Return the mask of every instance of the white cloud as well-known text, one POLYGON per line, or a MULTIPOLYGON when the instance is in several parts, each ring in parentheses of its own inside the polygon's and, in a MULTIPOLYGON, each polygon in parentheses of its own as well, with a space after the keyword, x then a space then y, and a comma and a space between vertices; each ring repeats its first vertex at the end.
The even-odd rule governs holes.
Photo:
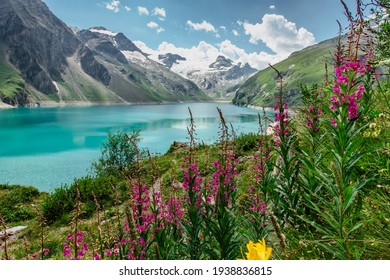
POLYGON ((134 44, 145 53, 148 54, 154 55, 156 52, 156 51, 148 47, 144 42, 140 41, 133 41, 134 44))
POLYGON ((272 10, 276 9, 276 6, 275 5, 272 5, 268 8, 272 10))
POLYGON ((240 62, 244 64, 247 63, 252 67, 259 70, 263 69, 267 67, 269 63, 274 64, 286 58, 285 56, 278 55, 274 55, 261 51, 263 52, 255 53, 257 52, 248 53, 243 49, 240 48, 235 45, 229 40, 226 40, 218 44, 220 54, 234 61, 240 62))
POLYGON ((155 29, 157 33, 161 33, 161 32, 165 31, 165 29, 159 26, 157 23, 153 22, 149 22, 147 25, 147 27, 152 28, 150 29, 155 29))
POLYGON ((224 30, 225 32, 227 28, 225 27, 227 26, 220 26, 220 29, 224 30))
POLYGON ((160 19, 165 19, 166 15, 166 12, 164 8, 155 7, 153 11, 153 15, 161 16, 160 17, 160 19))
POLYGON ((149 22, 147 25, 147 27, 151 28, 152 29, 160 27, 159 26, 157 23, 153 22, 149 22))
POLYGON ((278 54, 285 55, 301 49, 308 46, 315 44, 315 39, 313 34, 303 27, 298 29, 297 30, 296 24, 287 20, 283 15, 269 14, 265 14, 262 19, 262 23, 253 24, 246 22, 242 23, 246 34, 250 36, 250 43, 256 44, 260 41, 264 42, 271 50, 278 54))
POLYGON ((191 27, 193 29, 198 31, 203 30, 207 32, 216 32, 216 30, 214 26, 210 23, 203 20, 203 22, 199 23, 194 23, 190 20, 188 20, 187 23, 187 25, 191 27))
POLYGON ((232 32, 234 36, 238 36, 239 34, 237 30, 232 30, 232 32))
POLYGON ((141 15, 149 15, 150 11, 149 13, 149 10, 145 7, 138 6, 138 13, 141 15))
POLYGON ((112 2, 108 3, 104 3, 106 8, 109 10, 110 10, 116 13, 119 12, 120 8, 119 10, 120 1, 113 0, 112 2))
POLYGON ((131 11, 131 8, 127 6, 125 6, 125 10, 129 12, 131 11))

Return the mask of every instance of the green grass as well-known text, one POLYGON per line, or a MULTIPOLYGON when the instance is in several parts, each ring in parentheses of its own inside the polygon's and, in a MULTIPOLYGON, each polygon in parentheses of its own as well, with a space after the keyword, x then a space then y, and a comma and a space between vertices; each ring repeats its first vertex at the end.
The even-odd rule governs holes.
MULTIPOLYGON (((299 84, 309 84, 320 83, 324 80, 325 74, 325 61, 331 66, 332 58, 332 51, 335 45, 335 40, 329 40, 299 51, 292 54, 286 59, 273 66, 280 71, 284 78, 283 91, 287 94, 290 105, 299 105, 301 102, 299 94, 299 84)), ((269 67, 260 71, 244 83, 237 92, 233 103, 240 105, 253 105, 271 107, 274 105, 275 101, 274 95, 277 90, 277 73, 269 67)))
POLYGON ((24 81, 17 71, 11 66, 3 61, 1 57, 0 59, 0 98, 13 98, 16 94, 18 92, 23 90, 25 85, 24 81))

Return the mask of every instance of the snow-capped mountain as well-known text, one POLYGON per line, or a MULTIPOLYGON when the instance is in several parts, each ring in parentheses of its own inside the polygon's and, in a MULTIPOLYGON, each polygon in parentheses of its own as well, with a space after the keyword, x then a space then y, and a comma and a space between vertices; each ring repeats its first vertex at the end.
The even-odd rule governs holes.
POLYGON ((156 59, 156 56, 151 56, 164 65, 172 71, 196 83, 199 87, 207 92, 210 96, 219 97, 226 97, 233 95, 239 84, 241 84, 252 75, 259 70, 253 68, 247 63, 243 64, 239 62, 237 63, 221 55, 219 55, 213 63, 203 63, 200 61, 194 61, 177 54, 167 53, 165 54, 159 54, 156 59))

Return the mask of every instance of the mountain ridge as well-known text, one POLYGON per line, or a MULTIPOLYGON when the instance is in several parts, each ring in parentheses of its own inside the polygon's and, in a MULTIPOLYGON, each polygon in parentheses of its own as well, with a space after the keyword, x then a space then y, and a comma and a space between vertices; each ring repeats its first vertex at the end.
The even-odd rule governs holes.
MULTIPOLYGON (((333 51, 338 42, 338 38, 332 38, 292 53, 288 58, 273 65, 283 76, 283 89, 288 101, 291 106, 297 106, 301 104, 300 93, 300 84, 317 84, 324 80, 326 73, 325 63, 332 66, 333 60, 333 51)), ((277 91, 277 87, 278 77, 274 69, 268 67, 261 70, 247 80, 237 90, 233 99, 233 104, 241 106, 273 107, 275 102, 274 96, 277 91)))
POLYGON ((228 58, 222 55, 217 56, 214 62, 204 65, 193 65, 192 62, 185 57, 178 54, 168 53, 158 55, 156 61, 164 65, 171 70, 183 77, 192 81, 200 88, 206 92, 210 96, 216 98, 230 98, 234 93, 234 89, 252 75, 256 73, 259 70, 253 68, 247 63, 243 64, 239 62, 235 62, 228 58))

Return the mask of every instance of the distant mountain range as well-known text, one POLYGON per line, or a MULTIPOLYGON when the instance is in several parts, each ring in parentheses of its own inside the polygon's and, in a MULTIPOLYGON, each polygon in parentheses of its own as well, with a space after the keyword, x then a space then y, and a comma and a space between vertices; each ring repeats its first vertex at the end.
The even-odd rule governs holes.
POLYGON ((174 72, 194 82, 209 95, 213 97, 234 97, 235 91, 245 80, 258 71, 257 69, 253 68, 248 64, 235 63, 231 60, 221 55, 216 58, 215 62, 208 65, 195 65, 184 57, 177 54, 168 53, 158 55, 158 61, 174 72))
POLYGON ((51 13, 46 4, 39 0, 1 0, 0 5, 0 97, 2 102, 19 106, 52 102, 60 103, 75 102, 143 103, 158 102, 198 101, 211 100, 195 83, 176 74, 161 64, 150 59, 127 38, 121 33, 113 33, 101 27, 77 31, 70 28, 51 13))

